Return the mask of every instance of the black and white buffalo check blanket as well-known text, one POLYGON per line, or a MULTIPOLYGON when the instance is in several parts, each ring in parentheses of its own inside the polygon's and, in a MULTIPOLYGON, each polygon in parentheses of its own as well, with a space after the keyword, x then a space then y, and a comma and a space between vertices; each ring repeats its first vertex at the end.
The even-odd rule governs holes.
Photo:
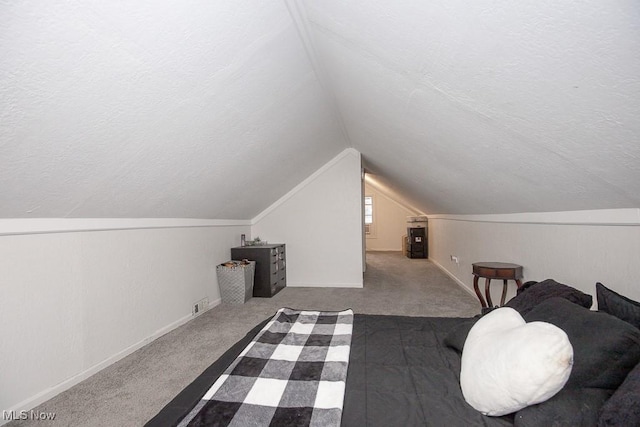
POLYGON ((337 312, 305 311, 281 308, 256 336, 212 386, 193 409, 178 426, 323 426, 340 426, 350 350, 353 324, 353 310, 337 312))

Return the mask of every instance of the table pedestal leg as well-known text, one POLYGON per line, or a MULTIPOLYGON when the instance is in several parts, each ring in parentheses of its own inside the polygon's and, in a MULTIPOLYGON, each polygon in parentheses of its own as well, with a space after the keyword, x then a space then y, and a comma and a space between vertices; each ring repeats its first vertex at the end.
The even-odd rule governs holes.
POLYGON ((501 301, 500 306, 502 306, 506 303, 505 302, 507 291, 507 282, 508 282, 505 278, 503 281, 503 289, 501 297, 501 301))
POLYGON ((487 304, 488 307, 493 307, 493 304, 491 299, 490 290, 490 285, 491 279, 489 278, 485 278, 485 292, 487 304))
POLYGON ((473 284, 475 292, 481 304, 482 309, 488 306, 486 304, 479 289, 478 284, 479 276, 475 275, 474 276, 473 284))

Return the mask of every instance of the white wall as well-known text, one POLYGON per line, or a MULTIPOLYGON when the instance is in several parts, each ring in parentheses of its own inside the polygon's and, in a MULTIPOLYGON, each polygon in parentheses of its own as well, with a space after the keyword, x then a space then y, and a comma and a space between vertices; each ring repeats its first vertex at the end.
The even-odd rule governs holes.
POLYGON ((287 252, 287 286, 340 287, 363 287, 361 162, 359 153, 352 149, 346 149, 332 160, 253 220, 252 237, 258 236, 272 243, 285 243, 287 252))
POLYGON ((366 249, 370 251, 402 251, 402 236, 407 234, 407 216, 416 216, 418 212, 405 207, 388 195, 380 191, 365 181, 365 195, 372 195, 374 198, 374 227, 373 234, 366 235, 366 249))
MULTIPOLYGON (((524 267, 524 280, 542 280, 548 278, 570 285, 594 296, 595 303, 595 283, 599 281, 618 292, 635 300, 640 300, 640 261, 640 217, 636 208, 622 210, 565 212, 551 214, 531 214, 492 216, 429 217, 429 233, 430 258, 453 276, 471 292, 473 280, 471 263, 483 261, 516 262, 524 267), (450 260, 451 255, 459 256, 459 265, 450 260)), ((494 280, 492 296, 494 303, 498 302, 502 283, 494 280)), ((510 281, 508 299, 515 294, 515 285, 510 281)), ((481 291, 484 292, 484 279, 480 279, 481 291)))
MULTIPOLYGON (((9 235, 0 236, 0 271, 2 295, 0 325, 3 344, 0 348, 0 410, 27 410, 66 389, 166 332, 189 320, 193 303, 205 297, 214 305, 219 302, 219 293, 214 266, 230 257, 229 248, 239 244, 241 233, 250 234, 249 222, 245 225, 228 225, 188 228, 166 228, 9 235)), ((7 232, 11 220, 3 220, 3 230, 7 232)))

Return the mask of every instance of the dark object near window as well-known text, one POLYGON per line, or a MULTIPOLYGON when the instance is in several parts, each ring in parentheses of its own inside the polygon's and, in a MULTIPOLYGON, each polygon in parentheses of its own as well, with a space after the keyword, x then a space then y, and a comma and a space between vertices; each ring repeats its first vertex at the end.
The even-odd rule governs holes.
POLYGON ((561 298, 551 298, 540 304, 523 317, 527 322, 542 321, 550 323, 562 329, 568 336, 574 350, 574 362, 571 375, 564 388, 595 388, 608 389, 613 392, 625 379, 627 375, 640 361, 640 330, 625 322, 605 313, 592 311, 561 298))
POLYGON ((598 423, 598 427, 611 426, 636 426, 640 425, 640 363, 628 375, 623 383, 603 406, 598 423))
POLYGON ((592 296, 584 293, 572 287, 557 282, 552 279, 547 279, 540 282, 526 282, 518 291, 516 296, 504 305, 510 307, 518 311, 523 316, 539 304, 547 299, 555 297, 559 297, 586 308, 590 308, 593 302, 592 296))
MULTIPOLYGON (((552 425, 595 425, 607 394, 612 394, 624 382, 628 375, 640 361, 640 330, 623 321, 605 313, 595 312, 561 298, 553 298, 544 301, 523 317, 527 322, 536 321, 544 321, 556 325, 566 332, 574 350, 574 363, 569 380, 561 392, 547 401, 516 413, 515 426, 552 425), (577 412, 572 410, 581 401, 586 405, 577 412)), ((623 422, 616 424, 602 424, 605 425, 639 425, 623 422)), ((635 409, 628 409, 631 413, 635 409)))
POLYGON ((598 310, 610 314, 633 325, 638 328, 640 328, 640 304, 605 287, 602 283, 598 282, 596 285, 596 291, 598 306, 598 310))

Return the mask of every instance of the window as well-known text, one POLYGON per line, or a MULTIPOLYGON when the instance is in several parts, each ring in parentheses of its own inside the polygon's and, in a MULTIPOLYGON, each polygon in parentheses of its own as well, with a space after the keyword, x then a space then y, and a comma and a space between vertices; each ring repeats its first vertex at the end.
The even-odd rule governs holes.
POLYGON ((369 235, 373 235, 373 196, 364 196, 364 214, 365 234, 369 235))
POLYGON ((372 224, 373 222, 373 198, 370 196, 366 196, 364 199, 364 203, 365 207, 364 211, 365 213, 365 224, 372 224))

